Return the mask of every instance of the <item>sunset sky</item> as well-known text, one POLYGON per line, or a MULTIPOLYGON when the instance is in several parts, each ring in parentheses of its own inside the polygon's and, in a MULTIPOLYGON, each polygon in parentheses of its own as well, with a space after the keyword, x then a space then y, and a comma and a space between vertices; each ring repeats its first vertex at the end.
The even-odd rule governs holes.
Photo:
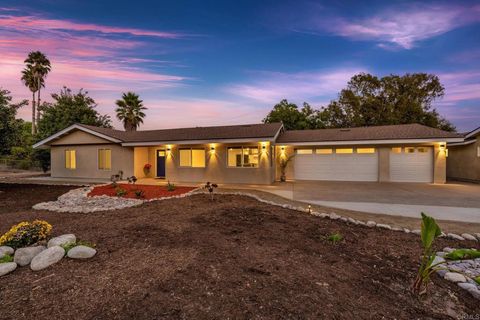
MULTIPOLYGON (((0 5, 0 87, 11 91, 16 101, 31 96, 20 80, 24 60, 29 51, 39 50, 47 54, 52 64, 43 98, 50 101, 50 93, 58 92, 64 85, 76 90, 83 88, 96 100, 99 113, 111 115, 116 127, 121 128, 114 116, 115 101, 126 91, 136 91, 148 109, 143 129, 250 123, 259 123, 275 103, 286 98, 300 105, 305 100, 318 109, 334 99, 353 74, 364 71, 379 75, 425 72, 437 74, 447 90, 445 97, 435 103, 438 111, 456 125, 459 131, 468 131, 480 126, 480 2, 444 1, 440 2, 376 1, 299 1, 160 1, 14 0, 1 0, 0 5)), ((18 114, 28 120, 31 111, 24 107, 18 114)))

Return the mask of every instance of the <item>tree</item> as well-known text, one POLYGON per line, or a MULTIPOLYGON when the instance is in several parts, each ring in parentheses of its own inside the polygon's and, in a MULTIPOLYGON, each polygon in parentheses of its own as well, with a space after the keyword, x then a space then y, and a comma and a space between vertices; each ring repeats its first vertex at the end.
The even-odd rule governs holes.
POLYGON ((21 107, 29 103, 25 100, 17 104, 11 102, 12 98, 9 91, 0 88, 0 155, 10 155, 12 147, 18 146, 22 145, 23 134, 23 130, 25 123, 22 119, 16 119, 17 110, 21 107))
POLYGON ((115 111, 118 119, 123 122, 124 127, 126 131, 136 131, 138 126, 142 123, 145 116, 144 110, 148 109, 143 106, 143 100, 140 100, 138 95, 132 92, 122 93, 122 99, 116 101, 117 107, 115 111))
POLYGON ((100 115, 95 109, 97 105, 93 99, 88 96, 88 92, 81 90, 76 94, 72 94, 71 90, 65 87, 57 94, 50 95, 55 102, 42 104, 43 113, 38 124, 38 131, 37 140, 43 139, 73 124, 78 123, 103 127, 112 127, 109 115, 100 115))
POLYGON ((346 88, 341 91, 337 100, 332 101, 328 106, 321 111, 321 116, 327 127, 352 127, 417 123, 450 131, 454 131, 455 127, 438 113, 432 106, 433 102, 444 95, 444 88, 437 76, 423 73, 407 74, 403 76, 391 75, 381 78, 369 74, 361 73, 352 77, 346 88))
POLYGON ((283 122, 284 127, 288 130, 293 130, 312 129, 325 128, 319 111, 312 108, 308 103, 304 102, 302 109, 300 111, 295 103, 290 103, 285 99, 276 104, 263 121, 265 123, 283 122))
POLYGON ((22 72, 22 80, 32 93, 32 134, 36 134, 36 125, 40 119, 41 109, 39 108, 41 105, 41 88, 45 86, 45 79, 47 75, 51 69, 51 64, 46 55, 39 51, 34 51, 29 53, 27 58, 24 62, 26 65, 25 69, 22 72), (35 103, 35 93, 37 93, 38 97, 35 103), (35 108, 37 105, 37 112, 35 112, 35 108))

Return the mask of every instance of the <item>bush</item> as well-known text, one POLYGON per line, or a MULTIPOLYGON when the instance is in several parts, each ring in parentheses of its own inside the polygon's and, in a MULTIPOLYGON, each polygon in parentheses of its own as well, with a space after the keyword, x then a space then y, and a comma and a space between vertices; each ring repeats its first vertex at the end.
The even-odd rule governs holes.
POLYGON ((139 198, 144 198, 145 196, 145 192, 143 190, 139 189, 134 191, 136 197, 139 198))
POLYGON ((167 191, 171 192, 175 191, 176 188, 174 184, 172 183, 169 182, 171 181, 168 181, 167 186, 167 191))
POLYGON ((13 257, 7 254, 5 255, 1 258, 0 259, 0 264, 3 263, 13 262, 13 257))
POLYGON ((47 239, 51 232, 52 226, 48 222, 40 220, 36 220, 32 222, 22 222, 18 224, 11 227, 9 231, 0 237, 0 246, 2 245, 9 246, 15 248, 23 247, 31 245, 36 243, 39 241, 47 239))
POLYGON ((120 187, 118 187, 114 190, 116 191, 116 195, 119 197, 121 197, 125 196, 128 192, 128 191, 120 187))
POLYGON ((47 172, 50 168, 51 161, 50 154, 50 150, 44 149, 36 149, 34 152, 33 157, 35 160, 39 162, 43 172, 47 172))

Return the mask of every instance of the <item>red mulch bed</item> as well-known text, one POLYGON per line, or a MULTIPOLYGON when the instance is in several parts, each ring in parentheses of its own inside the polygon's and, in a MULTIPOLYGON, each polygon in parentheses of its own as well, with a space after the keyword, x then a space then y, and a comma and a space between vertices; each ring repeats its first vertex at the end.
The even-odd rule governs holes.
MULTIPOLYGON (((122 197, 125 198, 129 198, 138 199, 135 193, 135 190, 143 190, 145 194, 144 199, 148 200, 158 198, 175 196, 187 193, 195 189, 194 187, 175 187, 175 191, 168 191, 166 186, 141 185, 127 184, 118 184, 118 188, 119 187, 127 191, 127 194, 122 197)), ((115 197, 117 196, 116 189, 110 185, 96 186, 88 195, 92 197, 97 196, 105 195, 115 197)))

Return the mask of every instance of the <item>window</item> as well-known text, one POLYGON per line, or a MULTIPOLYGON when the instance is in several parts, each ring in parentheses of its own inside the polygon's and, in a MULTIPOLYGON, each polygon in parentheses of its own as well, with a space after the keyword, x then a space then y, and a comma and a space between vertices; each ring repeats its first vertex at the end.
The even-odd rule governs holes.
POLYGON ((391 149, 393 153, 397 153, 398 154, 402 153, 402 148, 400 147, 394 147, 391 149))
POLYGON ((421 147, 416 149, 418 150, 417 151, 420 153, 427 153, 428 152, 427 148, 421 147))
POLYGON ((297 154, 312 154, 313 152, 313 150, 311 149, 298 149, 296 150, 297 154))
POLYGON ((331 149, 316 149, 316 154, 332 154, 333 152, 333 150, 331 149))
POLYGON ((480 146, 478 147, 477 148, 477 157, 480 157, 480 146))
POLYGON ((111 170, 111 149, 98 149, 98 169, 101 170, 111 170))
POLYGON ((258 167, 259 152, 258 147, 233 147, 229 148, 228 147, 227 160, 228 167, 258 167))
POLYGON ((405 153, 414 153, 415 152, 415 148, 411 147, 407 147, 409 148, 405 148, 405 153))
POLYGON ((76 151, 74 150, 66 150, 65 153, 65 168, 73 170, 76 169, 76 151))
POLYGON ((205 149, 181 149, 179 150, 180 154, 180 167, 190 167, 203 168, 205 167, 205 163, 206 153, 205 149))
POLYGON ((353 148, 338 148, 340 149, 336 149, 336 153, 339 154, 349 154, 353 153, 353 148))
POLYGON ((375 153, 375 148, 357 148, 357 150, 356 150, 358 154, 370 154, 375 153))

